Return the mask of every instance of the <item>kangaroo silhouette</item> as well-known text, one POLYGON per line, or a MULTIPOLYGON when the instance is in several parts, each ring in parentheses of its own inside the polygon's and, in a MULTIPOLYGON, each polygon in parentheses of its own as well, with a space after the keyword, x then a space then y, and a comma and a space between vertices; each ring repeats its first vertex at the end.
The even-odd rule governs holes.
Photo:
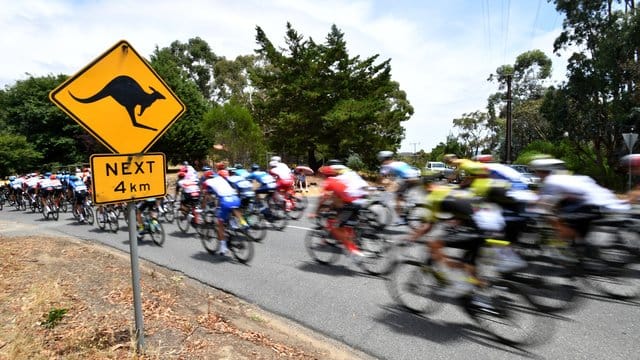
POLYGON ((164 99, 166 97, 150 86, 149 87, 153 92, 148 93, 132 78, 124 74, 113 79, 96 94, 87 98, 79 98, 75 96, 69 91, 70 96, 80 103, 92 103, 110 96, 122 106, 125 108, 132 122, 133 126, 150 130, 157 131, 157 129, 138 123, 136 119, 135 110, 136 106, 140 105, 140 110, 138 116, 142 116, 143 112, 158 99, 164 99))

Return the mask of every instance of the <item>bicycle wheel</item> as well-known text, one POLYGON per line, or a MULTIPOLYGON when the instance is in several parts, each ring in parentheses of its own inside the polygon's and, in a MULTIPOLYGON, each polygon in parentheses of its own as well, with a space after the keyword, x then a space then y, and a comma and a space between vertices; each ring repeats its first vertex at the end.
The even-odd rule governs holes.
POLYGON ((268 201, 269 213, 266 218, 276 230, 283 230, 287 226, 288 222, 288 218, 284 208, 284 204, 279 204, 271 198, 268 201))
POLYGON ((637 298, 640 294, 640 263, 638 263, 636 256, 623 246, 616 245, 604 248, 597 249, 597 256, 583 259, 581 264, 584 272, 584 279, 587 284, 599 291, 613 298, 626 300, 637 298))
POLYGON ((60 210, 64 213, 68 212, 68 203, 63 196, 62 198, 61 196, 60 201, 60 210))
POLYGON ((301 218, 305 210, 308 205, 308 200, 305 196, 297 195, 291 195, 290 200, 292 203, 292 207, 288 212, 291 219, 297 220, 301 218))
POLYGON ((361 210, 361 213, 365 218, 370 225, 371 226, 378 230, 382 230, 388 226, 391 222, 393 217, 393 210, 383 203, 379 201, 374 201, 367 205, 367 207, 361 210))
POLYGON ((119 223, 117 214, 112 210, 111 210, 107 212, 107 217, 109 225, 110 231, 114 233, 117 233, 119 229, 119 223))
POLYGON ((107 214, 105 209, 101 209, 103 210, 96 210, 97 220, 96 218, 97 225, 100 230, 105 230, 108 221, 107 214))
POLYGON ((189 218, 188 213, 183 210, 179 209, 177 209, 176 219, 178 227, 182 233, 187 233, 189 229, 190 225, 190 222, 189 218))
POLYGON ((95 218, 93 209, 89 206, 84 206, 82 211, 84 212, 85 221, 89 224, 92 225, 94 224, 95 218))
POLYGON ((420 261, 412 260, 405 260, 395 265, 393 271, 387 284, 389 293, 396 303, 410 312, 418 314, 424 314, 433 312, 441 307, 442 303, 438 300, 434 290, 440 286, 437 280, 434 276, 429 266, 420 261))
POLYGON ((392 257, 389 256, 393 245, 387 238, 383 236, 376 230, 372 228, 362 228, 357 230, 358 238, 357 242, 360 249, 365 256, 359 263, 360 267, 370 274, 375 275, 382 275, 386 274, 392 269, 393 261, 392 257))
POLYGON ((254 240, 252 241, 260 242, 266 237, 267 231, 266 225, 266 221, 262 215, 258 212, 255 211, 244 215, 249 227, 247 230, 248 235, 254 240))
POLYGON ((167 223, 173 223, 173 222, 175 218, 175 212, 174 205, 175 203, 172 196, 171 195, 167 195, 167 199, 163 205, 164 207, 163 211, 164 209, 163 217, 167 223))
POLYGON ((228 231, 228 246, 234 257, 241 263, 246 264, 253 258, 254 254, 254 247, 253 242, 245 232, 238 230, 233 231, 228 231))
POLYGON ((411 229, 417 229, 423 222, 425 218, 428 214, 429 210, 420 204, 416 204, 408 209, 406 221, 407 221, 408 225, 411 229))
POLYGON ((50 205, 50 216, 56 221, 60 220, 59 219, 59 208, 55 203, 51 202, 50 201, 49 207, 50 205))
POLYGON ((548 338, 553 333, 546 323, 552 319, 543 316, 529 300, 525 292, 515 283, 505 281, 490 286, 462 299, 462 305, 465 310, 481 328, 504 343, 512 345, 528 345, 540 342, 548 338))
POLYGON ((150 236, 152 240, 156 245, 161 246, 164 244, 165 240, 165 233, 164 228, 161 222, 157 221, 156 219, 152 219, 149 223, 149 229, 148 233, 150 236))
POLYGON ((326 265, 336 262, 339 257, 342 253, 342 248, 339 244, 338 240, 333 239, 325 230, 309 230, 305 237, 305 243, 307 251, 313 260, 321 264, 326 265))

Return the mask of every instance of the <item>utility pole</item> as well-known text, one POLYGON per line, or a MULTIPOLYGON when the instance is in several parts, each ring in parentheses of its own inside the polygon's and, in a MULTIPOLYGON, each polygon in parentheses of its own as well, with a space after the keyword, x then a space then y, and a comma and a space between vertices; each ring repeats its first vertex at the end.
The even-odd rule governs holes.
POLYGON ((512 75, 508 74, 510 75, 506 75, 507 87, 507 97, 506 102, 507 100, 506 123, 506 163, 511 165, 512 159, 511 151, 512 145, 512 95, 511 91, 512 79, 512 75))
POLYGON ((416 146, 421 144, 418 142, 416 143, 410 143, 411 146, 412 144, 414 149, 413 153, 415 157, 416 154, 416 146))

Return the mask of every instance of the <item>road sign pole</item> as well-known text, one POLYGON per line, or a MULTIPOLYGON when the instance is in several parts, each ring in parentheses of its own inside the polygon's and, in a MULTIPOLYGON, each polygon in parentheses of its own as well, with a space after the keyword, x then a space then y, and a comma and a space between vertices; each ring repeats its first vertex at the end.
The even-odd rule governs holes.
MULTIPOLYGON (((623 138, 626 145, 629 151, 629 154, 632 154, 634 146, 638 138, 638 134, 636 133, 623 133, 623 138)), ((630 160, 628 168, 628 190, 630 190, 632 186, 631 161, 630 160)))
POLYGON ((128 206, 129 230, 130 252, 131 264, 132 281, 135 321, 135 334, 138 353, 141 353, 144 347, 144 333, 143 316, 141 303, 140 277, 138 259, 137 233, 136 207, 134 202, 128 202, 128 206))

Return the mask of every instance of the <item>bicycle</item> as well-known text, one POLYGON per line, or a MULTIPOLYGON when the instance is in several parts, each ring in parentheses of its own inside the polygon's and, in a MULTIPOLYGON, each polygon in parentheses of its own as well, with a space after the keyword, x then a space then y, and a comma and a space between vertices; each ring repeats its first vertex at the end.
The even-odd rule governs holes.
POLYGON ((41 206, 42 210, 43 217, 46 219, 52 218, 57 221, 59 218, 59 208, 57 204, 57 201, 53 199, 53 195, 49 193, 43 200, 45 203, 45 207, 41 206))
POLYGON ((119 229, 118 213, 114 205, 110 204, 108 205, 100 206, 96 209, 97 217, 97 225, 101 230, 105 230, 107 226, 109 226, 109 230, 115 234, 119 229))
POLYGON ((261 242, 266 237, 267 231, 266 219, 262 211, 257 207, 256 197, 248 197, 241 200, 241 212, 246 221, 249 226, 246 230, 249 236, 256 242, 261 242))
POLYGON ((281 202, 274 200, 275 190, 268 191, 263 198, 257 193, 255 208, 262 213, 266 221, 275 229, 279 231, 283 230, 288 224, 289 217, 287 215, 284 207, 281 202))
POLYGON ((82 214, 86 223, 92 225, 94 224, 95 219, 94 212, 92 208, 90 200, 86 199, 81 203, 80 210, 77 209, 74 202, 72 213, 77 222, 80 220, 80 214, 82 214))
POLYGON ((142 213, 142 219, 143 229, 139 231, 137 237, 138 241, 141 241, 145 235, 149 235, 151 239, 156 245, 161 246, 164 244, 166 237, 165 231, 162 223, 158 221, 157 212, 154 210, 151 211, 146 208, 142 213))
MULTIPOLYGON (((388 256, 389 251, 392 247, 392 243, 380 234, 378 230, 368 225, 366 221, 355 220, 349 221, 344 225, 348 230, 355 244, 364 255, 359 261, 356 261, 357 265, 366 272, 372 275, 382 275, 387 273, 390 269, 392 264, 388 256)), ((316 219, 318 225, 317 229, 309 230, 305 236, 305 246, 310 257, 317 262, 324 265, 329 265, 335 263, 342 254, 346 253, 342 242, 330 234, 337 222, 335 211, 320 211, 316 219)))
POLYGON ((479 326, 502 342, 513 345, 522 344, 529 344, 540 341, 542 337, 549 336, 550 332, 539 329, 542 319, 539 310, 531 300, 524 286, 499 273, 491 277, 482 278, 487 285, 477 287, 470 292, 455 292, 449 275, 445 272, 437 270, 430 255, 423 259, 405 259, 396 264, 387 284, 389 293, 395 302, 411 313, 422 315, 432 313, 439 309, 444 303, 451 302, 461 307, 479 326))
MULTIPOLYGON (((246 231, 240 228, 235 221, 235 219, 232 215, 224 222, 225 230, 225 237, 227 240, 227 246, 236 260, 243 264, 249 263, 254 255, 254 248, 253 243, 246 231)), ((213 254, 218 254, 221 245, 217 235, 217 220, 214 209, 204 211, 204 222, 202 227, 204 230, 199 234, 203 246, 208 253, 213 254)))
POLYGON ((162 216, 166 222, 171 223, 174 221, 176 212, 175 205, 176 201, 172 195, 166 194, 162 199, 160 203, 160 208, 162 216))

